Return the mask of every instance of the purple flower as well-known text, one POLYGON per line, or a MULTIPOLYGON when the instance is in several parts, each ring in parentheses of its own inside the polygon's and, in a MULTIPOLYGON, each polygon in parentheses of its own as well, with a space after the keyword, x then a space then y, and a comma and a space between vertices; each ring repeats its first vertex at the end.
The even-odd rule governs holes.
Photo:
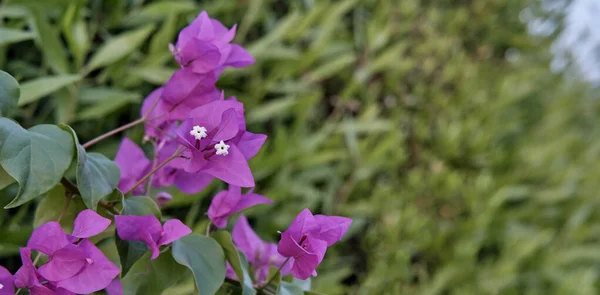
POLYGON ((259 204, 269 204, 274 202, 261 195, 255 193, 251 190, 247 193, 242 195, 241 191, 241 187, 230 185, 228 191, 221 191, 215 195, 208 210, 208 216, 216 227, 221 228, 226 228, 228 217, 243 210, 259 204))
POLYGON ((175 72, 167 82, 162 92, 162 99, 159 111, 161 115, 165 115, 172 120, 184 119, 189 111, 197 107, 215 100, 218 100, 222 93, 215 87, 216 79, 212 73, 204 74, 194 73, 191 68, 184 68, 175 72))
POLYGON ((162 192, 158 192, 155 197, 155 201, 160 208, 161 206, 161 208, 165 206, 173 199, 172 195, 167 192, 161 191, 162 192))
POLYGON ((122 240, 140 241, 145 243, 152 252, 151 259, 155 259, 160 255, 159 247, 170 243, 191 233, 191 229, 178 220, 174 219, 168 220, 163 226, 155 216, 138 216, 116 215, 115 222, 118 235, 122 240))
POLYGON ((245 156, 242 150, 255 150, 256 146, 239 148, 238 145, 255 145, 262 144, 262 142, 236 140, 239 135, 245 133, 245 122, 243 114, 243 104, 233 99, 215 101, 197 108, 190 113, 190 119, 186 120, 178 127, 176 132, 180 143, 188 148, 186 156, 190 159, 181 167, 188 173, 201 172, 211 175, 233 185, 245 187, 254 187, 254 180, 245 156))
MULTIPOLYGON (((115 163, 119 166, 121 171, 120 180, 118 187, 121 191, 127 191, 131 189, 135 183, 141 179, 144 175, 150 171, 152 163, 146 158, 143 150, 128 138, 123 138, 115 158, 115 163)), ((144 194, 144 186, 141 184, 133 190, 133 194, 144 194)))
POLYGON ((304 209, 294 220, 287 230, 283 232, 277 250, 282 255, 289 258, 292 265, 291 274, 298 279, 304 280, 312 275, 316 276, 316 267, 322 261, 328 246, 332 245, 341 239, 353 221, 346 217, 318 215, 313 216, 309 209, 304 209))
POLYGON ((0 295, 14 295, 13 275, 5 268, 1 266, 0 267, 0 295))
MULTIPOLYGON (((240 249, 248 259, 248 260, 254 267, 257 283, 263 282, 266 280, 270 266, 281 267, 285 259, 285 258, 278 253, 276 244, 272 243, 268 243, 260 239, 250 226, 245 216, 241 214, 232 232, 233 241, 238 249, 240 249)), ((285 275, 289 272, 290 267, 287 264, 282 270, 282 274, 285 275)))
POLYGON ((31 295, 53 295, 56 293, 50 289, 46 286, 41 284, 38 278, 38 274, 33 263, 31 259, 31 249, 27 248, 21 248, 20 251, 21 259, 23 264, 21 268, 15 273, 14 278, 14 285, 18 288, 28 289, 31 295))
POLYGON ((80 212, 74 222, 74 228, 72 234, 68 235, 64 233, 58 222, 49 222, 35 229, 28 242, 27 247, 21 250, 23 265, 15 276, 15 285, 20 288, 26 287, 32 292, 46 292, 46 289, 62 294, 70 294, 65 291, 81 294, 86 294, 95 292, 103 289, 119 274, 120 270, 106 258, 102 252, 86 239, 104 231, 110 225, 111 221, 88 209, 80 212), (30 249, 39 251, 49 256, 49 261, 36 270, 30 258, 30 249), (36 274, 48 281, 46 285, 40 284, 36 274))
POLYGON ((106 293, 109 295, 123 295, 123 288, 120 279, 114 279, 105 289, 106 293))
POLYGON ((251 55, 244 49, 240 46, 235 44, 229 44, 235 36, 236 26, 228 29, 215 19, 211 19, 205 11, 202 11, 194 21, 180 32, 176 45, 171 47, 172 52, 181 67, 190 67, 195 73, 205 73, 214 72, 215 76, 219 75, 225 67, 244 67, 252 64, 255 62, 251 55))

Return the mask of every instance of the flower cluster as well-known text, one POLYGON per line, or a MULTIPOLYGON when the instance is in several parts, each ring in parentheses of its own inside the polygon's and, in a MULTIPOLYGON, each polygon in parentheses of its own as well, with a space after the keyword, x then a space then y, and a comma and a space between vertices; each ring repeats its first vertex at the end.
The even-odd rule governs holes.
MULTIPOLYGON (((230 216, 255 205, 274 203, 269 199, 254 192, 255 182, 247 161, 257 154, 266 139, 266 135, 252 133, 246 130, 243 104, 234 97, 225 98, 224 93, 216 88, 215 83, 225 68, 250 66, 255 61, 246 50, 231 42, 235 35, 236 27, 229 29, 203 12, 191 24, 180 32, 177 42, 169 48, 180 67, 164 86, 153 91, 143 102, 141 120, 145 126, 145 141, 152 143, 152 157, 148 158, 143 148, 125 137, 120 144, 115 160, 121 171, 118 188, 125 193, 125 197, 152 196, 160 208, 173 198, 163 188, 174 186, 185 193, 192 194, 199 192, 216 178, 228 183, 228 190, 216 193, 206 214, 216 228, 226 228, 230 216), (244 194, 241 188, 249 188, 244 194)), ((13 275, 0 266, 0 295, 14 294, 14 288, 27 289, 34 295, 51 295, 88 294, 104 289, 110 294, 122 294, 121 283, 117 277, 121 271, 88 239, 108 229, 112 221, 91 210, 84 210, 75 218, 73 233, 66 234, 58 222, 49 222, 35 229, 25 248, 20 249, 23 266, 13 275), (49 259, 37 268, 38 258, 43 254, 49 259), (32 250, 38 251, 38 256, 32 261, 32 250)), ((315 215, 305 208, 282 235, 278 245, 264 241, 253 231, 244 214, 239 217, 233 229, 233 242, 253 266, 252 273, 256 287, 264 287, 270 266, 278 267, 284 276, 290 272, 295 278, 304 279, 316 274, 315 268, 322 260, 328 247, 340 240, 351 224, 351 220, 346 217, 315 215)), ((140 216, 122 215, 109 206, 114 217, 116 232, 121 240, 143 242, 151 252, 152 261, 160 255, 161 248, 193 232, 190 228, 175 218, 163 223, 153 215, 140 216)), ((230 266, 227 276, 237 279, 230 266)))
POLYGON ((88 238, 96 235, 107 229, 112 220, 102 217, 90 209, 80 212, 74 222, 74 227, 71 234, 65 234, 58 222, 48 222, 34 230, 25 248, 20 249, 23 266, 14 274, 14 286, 18 288, 27 288, 31 294, 89 294, 103 289, 112 282, 115 277, 120 273, 120 269, 109 260, 105 256, 88 238), (49 258, 48 262, 37 268, 32 261, 31 256, 32 249, 44 254, 49 258))

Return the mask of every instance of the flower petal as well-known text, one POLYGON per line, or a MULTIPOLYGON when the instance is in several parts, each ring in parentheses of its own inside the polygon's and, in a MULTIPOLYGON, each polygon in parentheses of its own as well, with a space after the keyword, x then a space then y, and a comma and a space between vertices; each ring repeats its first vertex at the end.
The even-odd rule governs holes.
POLYGON ((237 68, 245 67, 251 65, 255 63, 255 59, 242 47, 236 44, 231 44, 231 50, 227 59, 224 64, 224 66, 236 67, 237 68))
POLYGON ((179 239, 192 233, 192 230, 187 226, 177 219, 171 219, 166 222, 163 226, 163 234, 161 238, 158 243, 159 246, 169 244, 174 241, 179 239))
POLYGON ((315 215, 314 217, 315 221, 319 226, 317 230, 314 231, 314 235, 319 239, 323 240, 327 242, 328 246, 332 245, 338 241, 340 241, 350 226, 353 221, 349 218, 339 216, 335 216, 315 215))
POLYGON ((232 237, 233 241, 238 249, 244 253, 248 259, 252 264, 257 264, 258 260, 258 250, 265 242, 261 240, 253 230, 249 224, 247 219, 244 215, 240 215, 233 229, 232 233, 232 237))
POLYGON ((247 160, 255 156, 258 152, 266 140, 267 136, 263 134, 256 134, 246 131, 239 137, 238 143, 237 141, 236 144, 244 156, 247 160))
POLYGON ((73 230, 72 235, 78 238, 88 238, 97 234, 101 233, 109 227, 111 220, 103 217, 98 214, 92 210, 86 209, 78 214, 74 222, 74 226, 73 230))
MULTIPOLYGON (((126 137, 124 137, 120 145, 114 162, 119 166, 121 172, 118 187, 121 191, 127 191, 144 175, 150 170, 151 162, 146 157, 143 150, 131 140, 126 137)), ((143 184, 135 188, 134 193, 142 193, 144 190, 143 184)))
POLYGON ((236 136, 240 130, 237 118, 235 109, 231 108, 223 112, 222 116, 221 121, 216 130, 210 134, 213 141, 222 141, 220 140, 226 141, 236 136))
POLYGON ((203 190, 207 186, 211 183, 214 177, 208 174, 202 172, 192 173, 187 172, 183 171, 177 171, 174 182, 178 189, 187 194, 195 194, 203 190))
POLYGON ((69 244, 67 237, 58 222, 48 222, 35 229, 32 234, 28 242, 27 247, 44 253, 49 256, 59 249, 64 247, 69 244))
POLYGON ((151 215, 145 216, 138 216, 116 215, 115 218, 115 223, 118 236, 123 240, 141 241, 145 243, 152 252, 152 259, 158 258, 159 250, 156 243, 160 239, 162 231, 162 226, 156 217, 151 215))
POLYGON ((19 249, 22 262, 22 266, 18 269, 14 276, 14 283, 17 288, 30 288, 40 283, 37 278, 36 270, 32 262, 31 257, 31 248, 21 248, 19 249))
POLYGON ((5 268, 1 266, 0 267, 0 285, 1 283, 2 287, 0 290, 0 295, 14 295, 14 287, 13 283, 14 279, 12 274, 5 268))
POLYGON ((120 272, 119 268, 110 261, 105 256, 96 246, 86 239, 81 242, 80 246, 86 255, 86 263, 82 270, 76 275, 68 279, 61 281, 57 284, 57 288, 62 288, 78 294, 89 294, 103 289, 107 287, 120 272))
POLYGON ((236 205, 232 213, 236 213, 256 205, 261 204, 271 204, 274 202, 273 201, 261 195, 253 193, 248 193, 244 194, 236 205))
POLYGON ((204 172, 220 179, 232 185, 244 187, 254 187, 254 179, 247 162, 243 155, 235 145, 231 144, 228 150, 228 155, 224 156, 215 155, 208 159, 208 162, 202 170, 204 172))
POLYGON ((86 263, 85 253, 81 247, 71 244, 70 244, 56 251, 50 258, 49 262, 39 267, 38 272, 46 279, 53 282, 65 280, 75 275, 83 268, 86 263))

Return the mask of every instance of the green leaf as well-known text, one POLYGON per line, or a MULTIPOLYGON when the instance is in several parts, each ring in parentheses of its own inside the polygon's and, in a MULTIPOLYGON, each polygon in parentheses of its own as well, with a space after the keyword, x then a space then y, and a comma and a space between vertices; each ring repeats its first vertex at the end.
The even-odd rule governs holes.
POLYGON ((140 94, 128 92, 123 91, 113 95, 104 97, 104 98, 93 105, 82 110, 78 115, 77 120, 84 120, 104 118, 108 115, 122 108, 128 104, 131 103, 139 102, 141 98, 140 94))
POLYGON ((31 39, 35 37, 35 34, 31 32, 14 29, 6 28, 0 28, 0 46, 3 46, 31 39))
MULTIPOLYGON (((66 204, 67 200, 65 196, 65 190, 63 186, 59 184, 46 193, 37 206, 34 217, 33 227, 36 228, 47 222, 58 220, 66 204)), ((63 229, 70 232, 73 226, 73 223, 78 213, 84 210, 85 206, 80 198, 73 198, 69 203, 68 207, 63 215, 60 223, 63 229)))
POLYGON ((77 75, 59 75, 61 76, 46 77, 40 78, 30 81, 25 82, 21 86, 21 96, 20 100, 18 104, 19 106, 34 102, 45 96, 50 94, 81 79, 81 76, 77 75))
POLYGON ((197 234, 191 234, 173 242, 172 251, 173 256, 177 262, 189 268, 192 272, 200 295, 205 295, 214 294, 224 282, 226 274, 225 259, 223 250, 219 244, 213 239, 197 234))
POLYGON ((280 282, 279 294, 282 295, 303 295, 304 293, 301 287, 298 286, 292 283, 284 281, 280 282))
POLYGON ((241 284, 243 288, 242 295, 252 295, 256 294, 256 290, 253 287, 253 283, 251 278, 247 270, 248 268, 248 263, 246 257, 242 254, 238 252, 234 245, 232 241, 231 234, 226 231, 218 231, 210 235, 220 244, 224 251, 226 260, 228 261, 235 273, 241 284))
POLYGON ((159 220, 162 218, 162 214, 155 201, 148 197, 144 196, 135 196, 124 199, 122 215, 136 215, 138 216, 151 215, 156 216, 159 220))
POLYGON ((51 24, 46 17, 44 9, 35 8, 37 9, 31 9, 29 22, 34 29, 37 35, 36 42, 43 54, 46 61, 56 73, 65 74, 69 72, 69 65, 66 53, 67 51, 61 41, 58 28, 51 24))
POLYGON ((117 248, 119 255, 120 262, 122 270, 121 272, 121 276, 125 276, 129 271, 134 264, 147 252, 148 248, 145 243, 136 241, 127 241, 121 240, 115 232, 115 244, 117 248))
POLYGON ((162 253, 156 260, 150 260, 150 253, 147 253, 133 265, 127 274, 122 280, 123 294, 132 295, 158 295, 162 294, 164 290, 174 285, 183 278, 186 272, 185 268, 177 263, 169 253, 162 253))
POLYGON ((60 127, 71 134, 77 151, 77 169, 76 173, 77 185, 82 198, 87 207, 96 211, 98 202, 104 197, 112 193, 117 186, 120 178, 120 169, 117 164, 107 158, 103 155, 98 153, 87 153, 84 148, 80 145, 77 135, 73 129, 67 125, 61 124, 60 127))
POLYGON ((16 198, 4 208, 13 208, 29 201, 50 190, 59 182, 70 165, 73 153, 73 140, 69 133, 53 125, 38 125, 26 130, 14 122, 6 118, 0 118, 0 164, 10 176, 17 180, 20 188, 16 198))
POLYGON ((267 281, 270 281, 268 287, 273 288, 275 294, 279 294, 279 293, 281 286, 281 273, 277 267, 273 266, 271 266, 268 273, 267 277, 267 281))
POLYGON ((93 56, 87 66, 87 70, 88 72, 93 70, 113 63, 128 55, 137 49, 147 39, 154 29, 154 25, 147 25, 140 29, 133 31, 124 33, 106 42, 93 56))
POLYGON ((18 82, 9 74, 5 72, 0 70, 0 117, 7 117, 14 112, 19 102, 20 90, 18 82))

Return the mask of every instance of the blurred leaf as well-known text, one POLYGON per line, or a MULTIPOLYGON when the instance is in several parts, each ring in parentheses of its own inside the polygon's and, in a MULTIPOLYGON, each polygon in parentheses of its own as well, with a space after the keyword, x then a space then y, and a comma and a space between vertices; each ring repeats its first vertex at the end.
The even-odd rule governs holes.
POLYGON ((0 118, 0 163, 6 172, 19 183, 19 194, 4 208, 13 208, 23 204, 37 197, 53 188, 60 180, 70 165, 73 153, 73 142, 71 137, 68 133, 53 125, 38 125, 26 130, 9 119, 0 118))
POLYGON ((294 277, 293 279, 292 277, 292 284, 296 285, 297 286, 303 291, 310 291, 311 289, 311 278, 309 278, 305 280, 301 280, 294 277))
POLYGON ((178 263, 187 267, 192 271, 196 284, 200 294, 214 294, 224 282, 226 273, 224 252, 220 245, 213 239, 194 233, 173 242, 172 247, 172 252, 173 256, 178 263))
POLYGON ((37 34, 36 40, 40 49, 42 50, 45 59, 52 68, 57 74, 65 74, 69 72, 69 64, 65 53, 67 52, 64 47, 61 41, 58 30, 56 27, 49 23, 42 11, 44 10, 32 9, 31 12, 31 18, 32 26, 37 34))
POLYGON ((280 284, 279 294, 282 295, 304 295, 302 288, 292 283, 284 281, 281 281, 280 284))
MULTIPOLYGON (((58 220, 62 212, 66 205, 67 199, 65 195, 65 190, 63 186, 59 184, 45 194, 36 208, 33 224, 34 229, 45 223, 58 220)), ((77 198, 73 198, 66 209, 65 213, 62 217, 60 223, 65 232, 70 232, 73 227, 73 223, 78 213, 85 209, 85 205, 77 198)))
POLYGON ((35 37, 35 34, 31 32, 14 29, 0 27, 0 46, 7 45, 13 43, 21 42, 22 41, 31 39, 35 37))
POLYGON ((174 285, 182 279, 182 274, 186 273, 186 269, 175 261, 170 253, 166 252, 161 254, 156 260, 150 260, 150 252, 143 256, 133 265, 127 274, 122 280, 123 294, 132 295, 158 295, 162 294, 164 290, 174 285))
POLYGON ((242 294, 245 295, 255 295, 256 291, 253 287, 253 283, 251 278, 248 272, 248 264, 247 260, 244 255, 237 250, 234 245, 232 241, 231 234, 226 231, 218 231, 211 234, 212 239, 213 238, 220 244, 224 251, 226 260, 228 261, 235 273, 243 289, 242 294))
POLYGON ((152 215, 156 216, 159 220, 163 217, 160 210, 156 204, 155 201, 148 197, 142 196, 135 196, 133 197, 129 197, 124 200, 122 214, 125 215, 138 215, 136 216, 152 215))
POLYGON ((17 107, 19 101, 20 93, 20 89, 19 85, 15 79, 9 74, 5 72, 0 70, 0 117, 8 117, 14 112, 17 107))
POLYGON ((86 67, 86 71, 89 72, 95 69, 112 64, 133 52, 147 39, 154 29, 154 25, 147 25, 137 30, 124 33, 107 41, 92 57, 86 67))
POLYGON ((132 74, 140 77, 146 81, 153 84, 157 85, 161 85, 165 84, 176 70, 177 69, 158 67, 144 67, 142 68, 137 68, 133 69, 132 74))
POLYGON ((248 117, 248 122, 252 123, 263 122, 272 119, 276 117, 282 116, 289 112, 290 108, 298 102, 292 97, 286 97, 271 101, 253 109, 252 111, 248 112, 247 119, 248 117))
POLYGON ((111 114, 127 105, 131 103, 139 102, 140 98, 139 94, 117 90, 113 90, 111 94, 104 96, 101 100, 94 103, 94 105, 83 109, 77 116, 77 120, 89 120, 94 119, 103 118, 110 114, 111 114))
POLYGON ((63 75, 61 76, 45 77, 25 82, 21 84, 21 97, 18 104, 20 106, 31 103, 40 99, 41 98, 50 94, 81 79, 81 76, 75 75, 63 75))

